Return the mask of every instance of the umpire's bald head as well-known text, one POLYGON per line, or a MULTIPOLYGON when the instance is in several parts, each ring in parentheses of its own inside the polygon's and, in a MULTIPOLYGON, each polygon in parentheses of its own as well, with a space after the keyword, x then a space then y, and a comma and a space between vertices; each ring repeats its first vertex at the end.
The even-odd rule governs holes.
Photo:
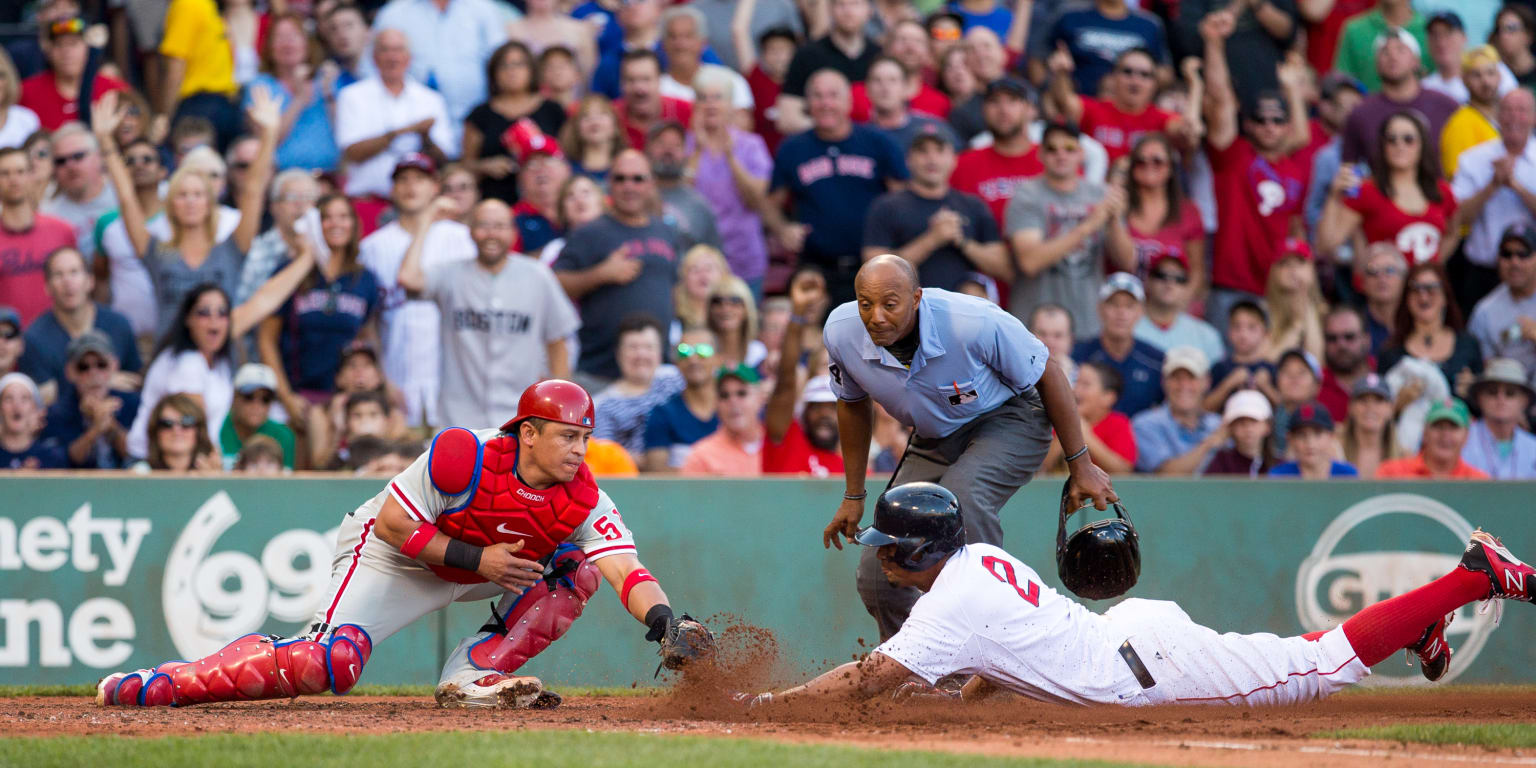
POLYGON ((863 265, 855 276, 854 287, 860 316, 871 338, 877 345, 888 346, 898 341, 911 332, 917 320, 916 310, 921 297, 921 290, 915 268, 906 260, 894 254, 882 254, 871 259, 863 265))

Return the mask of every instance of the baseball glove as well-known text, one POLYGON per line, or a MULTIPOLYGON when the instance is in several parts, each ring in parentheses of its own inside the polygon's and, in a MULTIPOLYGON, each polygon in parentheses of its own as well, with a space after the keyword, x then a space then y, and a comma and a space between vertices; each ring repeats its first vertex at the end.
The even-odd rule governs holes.
POLYGON ((715 649, 713 635, 705 626, 687 614, 677 617, 668 617, 664 631, 659 638, 647 638, 658 640, 662 666, 675 671, 689 665, 712 657, 715 649))

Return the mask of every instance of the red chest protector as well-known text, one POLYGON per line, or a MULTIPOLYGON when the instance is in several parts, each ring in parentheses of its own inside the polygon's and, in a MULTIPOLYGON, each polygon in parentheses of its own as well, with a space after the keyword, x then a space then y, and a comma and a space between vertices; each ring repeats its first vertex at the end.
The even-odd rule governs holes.
MULTIPOLYGON (((482 444, 468 429, 452 428, 444 430, 434 439, 429 460, 430 477, 435 488, 446 495, 457 495, 471 488, 475 489, 466 503, 438 514, 435 524, 442 533, 477 546, 523 541, 524 547, 517 556, 538 561, 552 553, 578 527, 583 524, 599 500, 599 488, 585 463, 572 481, 537 491, 521 483, 515 472, 519 444, 513 435, 499 435, 482 444)), ((436 574, 447 581, 469 584, 487 581, 477 574, 449 566, 429 565, 436 574)))

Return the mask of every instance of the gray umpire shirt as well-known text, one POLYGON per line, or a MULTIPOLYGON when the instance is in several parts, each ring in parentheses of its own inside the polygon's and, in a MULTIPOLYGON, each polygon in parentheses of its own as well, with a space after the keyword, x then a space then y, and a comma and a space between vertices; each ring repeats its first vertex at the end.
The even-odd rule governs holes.
POLYGON ((513 253, 499 273, 492 274, 475 260, 446 263, 428 272, 423 297, 435 300, 441 312, 442 367, 440 406, 444 424, 477 429, 500 425, 514 414, 523 390, 549 374, 547 345, 575 331, 581 324, 550 269, 532 258, 513 253))

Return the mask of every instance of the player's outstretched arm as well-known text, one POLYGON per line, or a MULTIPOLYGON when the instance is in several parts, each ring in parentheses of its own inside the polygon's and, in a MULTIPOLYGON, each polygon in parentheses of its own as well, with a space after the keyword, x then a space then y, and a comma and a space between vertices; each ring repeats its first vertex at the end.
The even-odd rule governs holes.
POLYGON ((1041 378, 1036 384, 1049 420, 1056 433, 1067 461, 1070 477, 1072 503, 1078 507, 1091 501, 1097 509, 1103 510, 1118 499, 1107 474, 1095 464, 1087 453, 1083 425, 1070 384, 1060 366, 1053 360, 1048 360, 1041 378))
POLYGON ((713 637, 707 628, 687 614, 674 616, 667 597, 656 580, 633 554, 615 554, 596 560, 597 569, 619 596, 622 603, 629 613, 649 628, 645 637, 648 642, 658 642, 663 665, 670 669, 680 669, 713 653, 713 637))
POLYGON ((904 666, 890 657, 878 652, 873 652, 861 661, 845 663, 803 684, 778 693, 758 695, 751 700, 755 706, 773 702, 808 699, 814 697, 851 698, 869 698, 892 690, 913 674, 904 666))

